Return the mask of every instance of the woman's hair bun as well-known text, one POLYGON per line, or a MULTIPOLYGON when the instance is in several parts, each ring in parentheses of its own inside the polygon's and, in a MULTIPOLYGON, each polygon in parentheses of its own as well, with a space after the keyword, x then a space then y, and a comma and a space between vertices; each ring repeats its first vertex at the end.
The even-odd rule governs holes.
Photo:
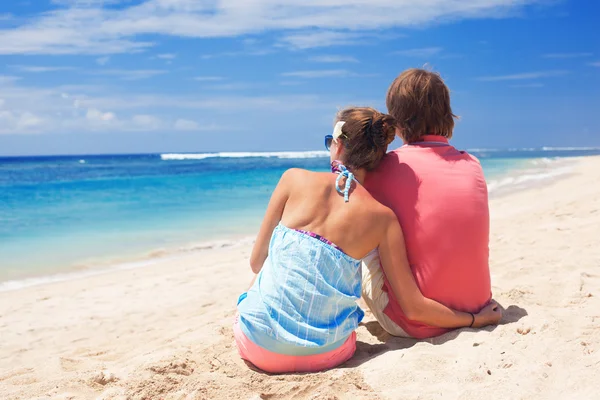
POLYGON ((388 145, 394 140, 396 123, 393 117, 387 114, 384 114, 370 107, 355 107, 343 109, 339 112, 335 121, 344 121, 345 123, 342 128, 342 142, 345 149, 345 162, 347 167, 356 169, 363 168, 369 171, 375 168, 386 154, 388 145))
POLYGON ((380 148, 385 148, 395 139, 395 121, 390 115, 381 113, 378 113, 371 117, 366 129, 365 134, 370 137, 374 145, 380 148))

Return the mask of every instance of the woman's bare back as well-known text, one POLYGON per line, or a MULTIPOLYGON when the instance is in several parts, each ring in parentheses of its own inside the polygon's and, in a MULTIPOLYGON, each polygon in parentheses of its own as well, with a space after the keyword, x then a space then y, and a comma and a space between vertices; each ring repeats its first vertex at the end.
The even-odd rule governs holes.
POLYGON ((336 191, 335 184, 338 175, 330 173, 320 173, 299 169, 293 169, 286 172, 285 184, 288 188, 289 196, 284 208, 281 223, 289 228, 309 231, 320 235, 339 246, 347 254, 356 259, 361 259, 378 245, 386 225, 387 220, 390 216, 391 210, 377 202, 360 184, 353 183, 350 193, 349 202, 344 202, 344 197, 336 191))

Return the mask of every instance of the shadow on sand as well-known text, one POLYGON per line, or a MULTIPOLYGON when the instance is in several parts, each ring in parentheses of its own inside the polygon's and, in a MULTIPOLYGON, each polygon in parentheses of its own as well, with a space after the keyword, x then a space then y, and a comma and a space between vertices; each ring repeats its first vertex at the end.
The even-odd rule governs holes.
MULTIPOLYGON (((435 345, 441 345, 447 342, 455 339, 464 332, 469 332, 484 331, 491 332, 495 330, 497 326, 490 326, 479 329, 463 328, 452 331, 437 337, 419 340, 410 338, 394 337, 386 332, 376 320, 359 324, 365 327, 371 335, 375 337, 380 343, 375 344, 357 341, 355 354, 352 359, 341 365, 339 368, 354 368, 376 357, 389 351, 403 350, 410 348, 419 342, 426 342, 435 345)), ((503 312, 503 317, 498 325, 505 325, 517 322, 522 318, 528 315, 526 310, 515 305, 505 308, 500 305, 503 312)))

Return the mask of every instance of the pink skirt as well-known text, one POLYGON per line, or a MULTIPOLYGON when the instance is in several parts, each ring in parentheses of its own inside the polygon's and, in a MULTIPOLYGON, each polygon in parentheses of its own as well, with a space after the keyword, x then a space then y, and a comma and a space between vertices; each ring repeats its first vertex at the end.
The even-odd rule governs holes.
POLYGON ((317 372, 333 368, 347 361, 354 355, 356 348, 356 334, 354 331, 347 340, 338 348, 321 354, 300 356, 284 355, 271 352, 257 345, 247 338, 240 328, 236 317, 233 328, 236 344, 241 358, 248 361, 258 368, 266 372, 272 373, 317 372))

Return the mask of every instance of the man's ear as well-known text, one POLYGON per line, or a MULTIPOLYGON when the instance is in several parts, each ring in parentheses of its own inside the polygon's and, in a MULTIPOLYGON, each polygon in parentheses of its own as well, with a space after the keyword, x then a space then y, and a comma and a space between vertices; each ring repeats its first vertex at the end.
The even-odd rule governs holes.
POLYGON ((401 128, 397 126, 396 126, 395 130, 395 134, 396 136, 404 141, 404 139, 402 133, 402 128, 401 128))

